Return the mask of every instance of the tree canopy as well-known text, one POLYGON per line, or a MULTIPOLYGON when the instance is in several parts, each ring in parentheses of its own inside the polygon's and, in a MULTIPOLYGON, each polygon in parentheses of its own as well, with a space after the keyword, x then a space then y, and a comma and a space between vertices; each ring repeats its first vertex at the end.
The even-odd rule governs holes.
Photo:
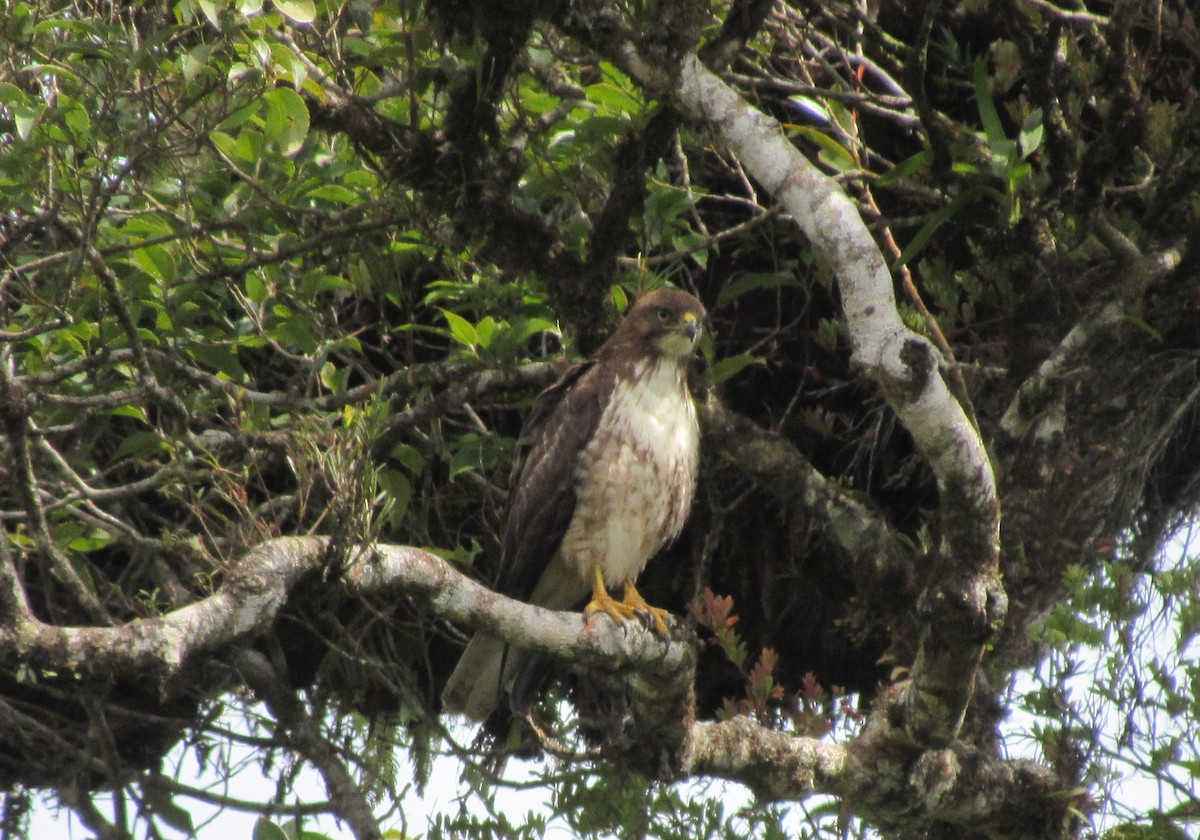
MULTIPOLYGON (((1186 0, 899 2, 461 2, 457 0, 182 0, 170 5, 14 1, 0 20, 0 625, 0 831, 21 837, 37 796, 50 794, 106 839, 191 827, 190 804, 202 800, 264 814, 260 829, 301 837, 303 815, 332 813, 364 839, 393 827, 397 791, 425 783, 433 755, 457 755, 474 796, 491 803, 512 763, 542 755, 554 811, 578 833, 696 837, 779 836, 779 804, 827 794, 801 831, 896 837, 1079 837, 1109 825, 1118 837, 1179 837, 1199 817, 1200 565, 1182 542, 1200 501, 1200 29, 1186 0), (693 387, 702 418, 701 490, 684 535, 646 569, 638 588, 678 617, 671 638, 521 605, 490 593, 514 440, 534 395, 606 336, 635 295, 667 283, 696 293, 711 314, 693 387), (556 656, 563 666, 531 721, 492 720, 489 739, 461 744, 442 717, 438 696, 471 629, 556 656), (171 755, 220 769, 233 744, 249 746, 279 787, 273 802, 214 797, 173 776, 171 755), (715 801, 682 796, 681 784, 714 777, 747 784, 761 804, 735 820, 715 801), (1109 795, 1122 767, 1139 771, 1162 796, 1151 804, 1109 795), (329 799, 296 806, 288 785, 302 766, 321 773, 329 799), (1014 758, 1013 714, 1029 740, 1014 758)), ((425 827, 410 813, 402 823, 429 836, 536 836, 541 826, 468 813, 425 827)))

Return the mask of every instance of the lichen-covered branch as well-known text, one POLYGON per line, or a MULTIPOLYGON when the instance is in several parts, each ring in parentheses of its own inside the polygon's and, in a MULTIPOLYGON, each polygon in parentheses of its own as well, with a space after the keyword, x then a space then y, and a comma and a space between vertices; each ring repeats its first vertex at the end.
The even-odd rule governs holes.
POLYGON ((1067 829, 1078 792, 1062 791, 1059 779, 1034 762, 1002 760, 963 744, 914 754, 898 747, 881 727, 870 728, 861 736, 845 744, 795 736, 762 727, 746 716, 725 721, 696 723, 692 728, 691 772, 736 780, 750 786, 762 800, 798 800, 819 793, 839 796, 855 810, 870 817, 877 826, 931 824, 996 838, 1053 837, 1067 829))
POLYGON ((837 279, 854 360, 867 377, 874 380, 934 470, 940 491, 941 539, 932 583, 922 599, 923 631, 909 689, 900 706, 906 711, 904 727, 917 743, 943 745, 953 740, 961 724, 985 641, 1006 612, 1006 599, 998 578, 999 509, 992 467, 981 437, 938 373, 939 356, 932 344, 905 326, 897 309, 892 280, 883 257, 852 201, 834 179, 827 177, 790 143, 775 120, 755 109, 694 56, 683 58, 674 93, 687 114, 714 127, 722 143, 738 156, 746 168, 786 210, 837 279))
POLYGON ((882 254, 850 198, 835 180, 826 176, 790 143, 775 120, 758 111, 691 55, 683 60, 676 93, 691 115, 700 117, 715 127, 722 141, 737 154, 750 173, 780 202, 836 276, 854 359, 867 375, 875 380, 930 462, 944 491, 962 490, 970 494, 964 499, 981 518, 980 525, 995 543, 998 519, 992 470, 981 439, 939 375, 936 351, 924 338, 905 327, 897 309, 892 278, 882 254))
MULTIPOLYGON (((157 618, 135 621, 116 627, 71 627, 51 625, 36 618, 18 598, 19 588, 9 574, 0 637, 0 662, 73 673, 81 680, 107 681, 113 675, 155 685, 164 695, 170 693, 172 681, 199 656, 211 655, 268 629, 287 601, 291 590, 305 576, 327 573, 329 539, 321 537, 286 537, 269 540, 253 548, 228 571, 224 582, 215 594, 157 618)), ((421 600, 445 619, 486 631, 511 642, 587 666, 617 669, 648 666, 653 672, 672 673, 686 669, 691 655, 686 645, 675 644, 637 626, 616 627, 603 619, 584 624, 577 614, 553 612, 505 598, 460 573, 447 562, 422 549, 405 546, 375 545, 357 552, 337 579, 343 597, 360 597, 371 594, 402 593, 421 600)))

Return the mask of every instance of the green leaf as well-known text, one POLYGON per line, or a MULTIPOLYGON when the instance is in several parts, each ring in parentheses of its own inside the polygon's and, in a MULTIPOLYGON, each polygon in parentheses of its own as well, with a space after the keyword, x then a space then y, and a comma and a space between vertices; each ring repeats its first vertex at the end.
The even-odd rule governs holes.
POLYGON ((132 255, 133 261, 144 272, 162 283, 168 283, 174 281, 177 276, 177 267, 174 259, 166 249, 159 245, 152 245, 134 250, 132 255))
MULTIPOLYGON (((222 378, 235 382, 243 382, 246 377, 246 372, 238 359, 234 346, 230 343, 195 342, 187 348, 188 355, 205 367, 213 371, 222 378)), ((248 346, 248 342, 242 342, 243 346, 248 346)))
POLYGON ((301 58, 285 45, 278 43, 273 43, 270 48, 271 53, 274 63, 279 71, 278 75, 290 83, 292 87, 298 90, 301 89, 308 77, 308 70, 301 58))
POLYGON ((558 329, 556 324, 544 318, 532 317, 534 318, 517 318, 506 328, 499 331, 488 346, 494 356, 501 360, 510 360, 518 354, 527 340, 536 335, 543 333, 558 335, 558 329))
POLYGON ((819 129, 809 126, 790 124, 787 127, 790 133, 804 137, 811 141, 819 150, 818 155, 821 160, 831 167, 840 172, 844 172, 857 167, 854 157, 840 144, 832 137, 819 129))
POLYGON ((423 471, 425 463, 425 456, 420 450, 409 444, 399 444, 391 450, 390 457, 398 461, 415 476, 419 476, 423 471))
POLYGON ((474 350, 479 343, 479 337, 474 326, 460 315, 449 310, 441 310, 448 324, 452 335, 460 344, 470 349, 474 350))
POLYGON ((0 82, 0 104, 20 104, 27 101, 25 94, 19 87, 9 82, 0 82))
POLYGON ((109 413, 113 416, 126 417, 146 422, 146 418, 145 409, 141 407, 132 405, 125 405, 113 408, 109 413))
POLYGON ((302 97, 290 88, 280 87, 271 91, 264 97, 267 107, 265 130, 268 137, 278 145, 283 154, 290 156, 299 150, 308 134, 310 122, 308 109, 302 97))
POLYGON ((348 291, 352 289, 353 285, 350 281, 343 277, 338 275, 323 273, 317 280, 313 287, 313 292, 317 294, 333 291, 348 291))
POLYGON ((91 127, 91 120, 86 110, 76 102, 72 102, 64 108, 63 121, 74 136, 76 143, 85 144, 91 127))
POLYGON ((252 303, 261 305, 267 298, 269 289, 267 284, 257 272, 249 272, 245 277, 245 286, 247 297, 252 303))
POLYGON ((220 14, 220 10, 217 5, 213 0, 197 0, 199 6, 205 17, 211 25, 219 30, 221 27, 220 14))
POLYGON ((601 110, 613 114, 633 116, 641 112, 642 108, 642 103, 624 90, 608 82, 604 82, 588 86, 585 90, 586 99, 601 107, 601 110))
POLYGON ((236 139, 224 131, 214 130, 209 135, 209 139, 218 150, 228 157, 233 158, 238 157, 238 143, 236 139))
POLYGON ((497 323, 492 316, 487 316, 475 325, 475 329, 478 340, 479 346, 486 349, 490 346, 497 331, 497 323))
POLYGON ((463 472, 470 470, 485 472, 495 465, 496 461, 507 445, 507 439, 471 433, 467 433, 454 442, 450 465, 450 478, 452 479, 463 472))
POLYGON ((114 537, 102 531, 95 531, 91 535, 79 536, 68 541, 66 546, 70 551, 85 553, 98 550, 106 547, 114 542, 114 537))
POLYGON ((313 0, 275 0, 274 6, 284 15, 294 22, 302 24, 310 24, 315 18, 316 11, 313 0))
POLYGON ((358 194, 339 184, 325 184, 307 192, 306 198, 331 201, 350 206, 358 204, 360 199, 358 194))
POLYGON ((710 382, 715 386, 735 375, 747 366, 754 364, 765 364, 765 359, 748 354, 737 354, 720 360, 713 364, 709 372, 710 382))
POLYGON ((318 343, 312 329, 314 323, 312 317, 304 313, 291 313, 285 317, 269 331, 270 336, 307 354, 315 351, 318 343))
POLYGON ((561 100, 559 97, 546 93, 538 91, 539 92, 524 92, 521 97, 520 101, 522 106, 527 110, 532 113, 539 116, 548 112, 558 105, 561 100))
POLYGON ((988 75, 988 61, 986 56, 981 56, 974 62, 974 83, 977 106, 988 143, 994 154, 1007 158, 1012 146, 1011 142, 1007 137, 992 97, 991 84, 988 75))
POLYGON ((126 436, 111 457, 110 461, 114 463, 127 458, 148 458, 166 449, 166 444, 158 433, 153 431, 139 431, 126 436))
POLYGON ((769 273, 748 273, 731 282, 724 285, 718 295, 714 309, 721 309, 748 292, 764 289, 776 289, 788 287, 800 287, 800 283, 791 272, 773 272, 769 273))
POLYGON ((389 497, 394 507, 393 515, 398 519, 403 517, 411 501, 413 493, 411 481, 404 473, 398 470, 387 468, 381 468, 376 475, 379 486, 389 497))
POLYGON ((175 232, 171 222, 159 216, 146 215, 128 219, 120 228, 121 234, 135 238, 145 238, 169 236, 175 232))
POLYGON ((932 158, 932 153, 928 150, 923 150, 902 161, 880 176, 876 181, 876 185, 882 187, 888 186, 927 167, 932 158))
POLYGON ((14 121, 18 137, 23 141, 27 141, 30 137, 35 126, 43 111, 40 107, 17 106, 12 109, 14 121))
POLYGON ((282 828, 265 817, 259 817, 255 823, 252 835, 252 840, 289 840, 288 836, 282 828))
POLYGON ((214 49, 213 45, 202 44, 193 48, 181 58, 181 67, 185 81, 192 82, 196 76, 210 67, 210 58, 214 49))
POLYGON ((984 190, 977 188, 972 188, 965 191, 956 197, 947 205, 936 212, 931 217, 913 237, 909 242, 893 266, 893 270, 899 266, 909 264, 919 253, 939 227, 954 216, 966 205, 984 194, 984 190))
POLYGON ((1031 112, 1023 125, 1018 138, 1020 153, 1023 158, 1035 152, 1042 144, 1044 134, 1043 115, 1041 108, 1037 108, 1031 112))

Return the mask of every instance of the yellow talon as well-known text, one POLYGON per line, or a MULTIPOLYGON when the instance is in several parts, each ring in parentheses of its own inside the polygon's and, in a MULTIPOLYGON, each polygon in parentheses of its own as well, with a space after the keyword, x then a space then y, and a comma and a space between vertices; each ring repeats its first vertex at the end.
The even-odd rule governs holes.
POLYGON ((645 601, 631 581, 624 583, 624 595, 621 601, 614 599, 608 592, 604 584, 602 574, 599 568, 594 568, 592 599, 583 610, 587 621, 597 613, 604 613, 617 622, 634 620, 641 616, 649 616, 653 622, 656 631, 661 635, 666 635, 668 631, 666 617, 670 615, 669 611, 652 606, 645 601))
POLYGON ((621 603, 634 614, 649 615, 653 621, 656 631, 661 635, 667 635, 668 631, 666 619, 671 614, 667 610, 653 606, 646 602, 634 585, 632 581, 626 581, 624 588, 624 595, 621 603))
POLYGON ((604 584, 602 574, 598 567, 593 569, 593 586, 592 599, 583 610, 588 622, 596 613, 604 613, 617 622, 630 620, 634 618, 633 611, 624 604, 612 598, 604 584))

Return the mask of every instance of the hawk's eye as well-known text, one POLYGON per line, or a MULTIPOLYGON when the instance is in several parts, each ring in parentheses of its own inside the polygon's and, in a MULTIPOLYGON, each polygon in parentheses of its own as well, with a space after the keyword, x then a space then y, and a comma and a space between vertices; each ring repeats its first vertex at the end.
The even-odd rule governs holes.
POLYGON ((655 312, 657 319, 661 322, 666 322, 670 320, 671 316, 671 311, 664 307, 658 307, 655 312))

